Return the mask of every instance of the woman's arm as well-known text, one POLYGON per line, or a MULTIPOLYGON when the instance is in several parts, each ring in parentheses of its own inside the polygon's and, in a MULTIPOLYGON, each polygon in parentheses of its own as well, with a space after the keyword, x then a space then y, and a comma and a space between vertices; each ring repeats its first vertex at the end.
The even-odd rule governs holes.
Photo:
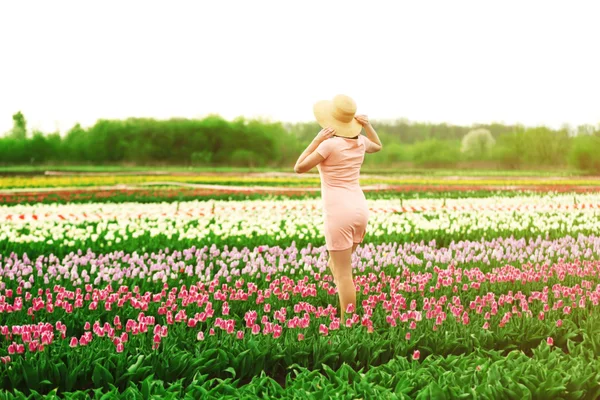
POLYGON ((301 155, 298 159, 294 168, 295 173, 301 173, 308 172, 322 161, 325 159, 318 152, 314 152, 321 142, 332 137, 335 132, 332 128, 323 128, 317 135, 301 155))
POLYGON ((364 128, 368 138, 372 143, 369 147, 369 153, 374 153, 382 150, 382 144, 375 130, 370 123, 366 115, 357 115, 355 118, 364 128))

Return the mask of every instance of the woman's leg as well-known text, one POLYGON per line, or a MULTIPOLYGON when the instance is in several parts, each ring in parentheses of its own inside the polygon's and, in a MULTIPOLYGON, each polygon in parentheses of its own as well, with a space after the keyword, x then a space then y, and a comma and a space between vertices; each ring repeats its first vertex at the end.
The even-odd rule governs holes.
MULTIPOLYGON (((328 267, 330 270, 332 274, 334 282, 337 288, 337 277, 335 272, 335 268, 331 255, 331 250, 327 253, 329 254, 328 263, 328 267)), ((354 243, 352 247, 351 253, 353 254, 360 243, 354 243)))
POLYGON ((340 301, 342 324, 345 323, 345 313, 348 305, 352 304, 356 307, 356 291, 353 280, 351 260, 352 252, 353 248, 349 248, 341 251, 330 251, 330 254, 334 268, 336 280, 336 284, 340 301))
POLYGON ((331 251, 329 251, 328 254, 329 254, 328 263, 327 265, 331 272, 333 277, 334 282, 336 285, 337 288, 337 279, 335 271, 335 268, 333 264, 333 260, 331 256, 331 251))

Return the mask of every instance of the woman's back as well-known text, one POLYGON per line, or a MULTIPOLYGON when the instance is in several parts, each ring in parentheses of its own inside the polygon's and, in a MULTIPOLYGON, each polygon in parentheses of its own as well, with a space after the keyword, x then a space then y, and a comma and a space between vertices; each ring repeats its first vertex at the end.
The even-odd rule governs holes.
POLYGON ((342 188, 349 189, 359 186, 360 171, 364 158, 367 143, 364 136, 360 135, 357 139, 344 138, 340 137, 333 137, 324 141, 318 146, 316 150, 324 159, 317 167, 320 173, 323 190, 325 193, 327 188, 342 188))

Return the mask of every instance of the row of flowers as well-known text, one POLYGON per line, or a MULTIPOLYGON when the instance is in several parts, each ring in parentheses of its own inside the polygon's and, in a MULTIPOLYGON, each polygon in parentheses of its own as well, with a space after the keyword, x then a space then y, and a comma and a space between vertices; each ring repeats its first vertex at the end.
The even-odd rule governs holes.
MULTIPOLYGON (((318 187, 303 188, 256 188, 240 191, 238 187, 225 188, 221 187, 191 189, 154 187, 156 188, 104 188, 88 187, 86 188, 60 189, 50 190, 46 188, 27 191, 0 191, 0 205, 44 203, 95 202, 154 202, 205 199, 243 200, 254 199, 262 199, 272 197, 301 198, 320 197, 320 191, 318 187)), ((494 195, 535 195, 541 193, 596 193, 600 191, 600 186, 554 185, 504 186, 478 185, 431 185, 408 184, 399 186, 364 186, 363 190, 368 198, 373 199, 397 197, 397 196, 442 197, 456 196, 463 197, 470 195, 480 197, 494 195)))
MULTIPOLYGON (((54 248, 79 246, 84 249, 95 243, 101 246, 111 246, 128 242, 151 243, 155 238, 163 243, 223 243, 231 239, 237 245, 244 246, 249 238, 269 238, 274 243, 289 243, 294 240, 313 242, 323 240, 323 222, 321 200, 317 199, 282 201, 195 201, 172 203, 79 204, 21 205, 0 207, 0 243, 4 242, 4 251, 10 250, 10 244, 44 244, 54 248)), ((532 196, 455 199, 369 200, 370 217, 366 240, 378 243, 388 241, 409 241, 422 238, 471 239, 475 236, 488 238, 513 235, 531 237, 553 233, 561 235, 582 233, 587 234, 600 231, 600 194, 581 194, 577 195, 532 196)))
MULTIPOLYGON (((235 185, 279 186, 318 186, 319 178, 317 174, 312 174, 301 176, 290 174, 282 176, 220 174, 216 175, 186 175, 182 174, 156 175, 113 175, 107 174, 98 176, 82 175, 40 176, 8 176, 0 177, 0 189, 19 188, 54 187, 98 186, 126 184, 135 184, 169 182, 176 182, 206 184, 235 185)), ((399 185, 492 186, 500 187, 537 186, 600 186, 600 179, 586 177, 550 178, 543 179, 527 177, 484 177, 480 178, 466 177, 455 178, 412 176, 378 176, 362 174, 361 183, 365 185, 385 184, 394 186, 399 185)))
MULTIPOLYGON (((421 271, 403 269, 401 273, 372 272, 356 275, 355 283, 359 298, 358 307, 348 306, 349 318, 343 323, 339 317, 339 310, 332 304, 337 293, 330 276, 317 273, 299 278, 282 274, 257 279, 241 276, 227 282, 218 278, 186 284, 161 284, 143 290, 135 277, 128 277, 117 285, 107 284, 62 285, 63 277, 57 275, 52 282, 46 277, 34 282, 34 288, 23 284, 2 289, 0 297, 0 314, 7 323, 0 325, 0 337, 8 343, 6 347, 8 355, 41 351, 57 341, 66 340, 71 347, 86 346, 93 342, 108 340, 113 343, 117 352, 121 352, 131 339, 141 337, 135 347, 149 342, 142 337, 151 336, 152 349, 157 349, 172 330, 182 340, 192 337, 202 342, 207 336, 230 335, 241 341, 246 335, 294 338, 298 341, 329 335, 344 329, 364 329, 366 333, 383 332, 389 337, 409 342, 414 339, 442 329, 449 331, 464 330, 465 334, 487 335, 492 334, 516 335, 523 325, 522 319, 547 333, 558 332, 562 335, 578 326, 573 320, 597 311, 600 300, 600 261, 572 262, 560 261, 550 265, 508 265, 483 271, 478 267, 460 267, 453 265, 421 271)), ((551 336, 547 344, 554 344, 551 336)))
MULTIPOLYGON (((210 281, 216 278, 230 282, 242 277, 259 282, 281 274, 300 277, 327 274, 328 253, 324 246, 286 247, 264 245, 252 248, 223 248, 214 245, 174 250, 167 248, 152 253, 135 251, 131 252, 117 251, 106 253, 79 250, 61 257, 44 255, 30 259, 26 253, 21 256, 15 253, 0 257, 0 290, 21 287, 28 289, 40 285, 68 284, 76 286, 87 284, 148 284, 165 283, 187 279, 194 281, 210 281)), ((561 280, 572 272, 548 266, 555 265, 567 266, 556 262, 576 263, 582 260, 600 260, 600 237, 595 235, 566 236, 555 240, 500 238, 490 240, 460 241, 441 247, 433 241, 429 243, 404 243, 366 244, 359 246, 352 258, 352 267, 356 274, 388 272, 414 277, 423 285, 439 279, 440 285, 447 286, 466 279, 473 281, 491 280, 503 268, 514 263, 522 265, 521 270, 514 270, 511 276, 529 278, 541 264, 545 273, 553 273, 561 280), (474 277, 461 271, 458 277, 446 276, 443 269, 457 266, 475 268, 479 271, 474 277)))
MULTIPOLYGON (((0 220, 17 222, 29 220, 42 221, 46 220, 57 221, 69 220, 76 221, 107 219, 171 218, 194 219, 205 216, 218 214, 230 216, 232 213, 251 218, 255 214, 264 212, 281 217, 287 216, 291 213, 321 210, 321 199, 291 199, 286 201, 275 200, 220 201, 218 200, 151 203, 138 203, 134 202, 118 204, 104 203, 72 204, 44 204, 0 206, 0 220)), ((588 210, 600 209, 600 192, 588 194, 556 194, 540 196, 517 196, 513 197, 493 196, 480 198, 444 199, 435 198, 415 199, 368 200, 371 213, 443 212, 464 211, 520 212, 535 211, 539 212, 588 210)))

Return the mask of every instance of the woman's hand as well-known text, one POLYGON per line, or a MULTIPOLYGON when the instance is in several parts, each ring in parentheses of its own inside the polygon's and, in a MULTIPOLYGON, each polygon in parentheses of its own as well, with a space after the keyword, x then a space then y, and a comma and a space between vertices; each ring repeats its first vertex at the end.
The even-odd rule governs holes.
POLYGON ((315 139, 319 143, 324 141, 325 140, 330 138, 335 134, 335 130, 332 128, 323 128, 317 135, 315 139))
POLYGON ((367 115, 356 115, 355 118, 360 124, 364 127, 368 126, 370 123, 368 118, 367 115))

